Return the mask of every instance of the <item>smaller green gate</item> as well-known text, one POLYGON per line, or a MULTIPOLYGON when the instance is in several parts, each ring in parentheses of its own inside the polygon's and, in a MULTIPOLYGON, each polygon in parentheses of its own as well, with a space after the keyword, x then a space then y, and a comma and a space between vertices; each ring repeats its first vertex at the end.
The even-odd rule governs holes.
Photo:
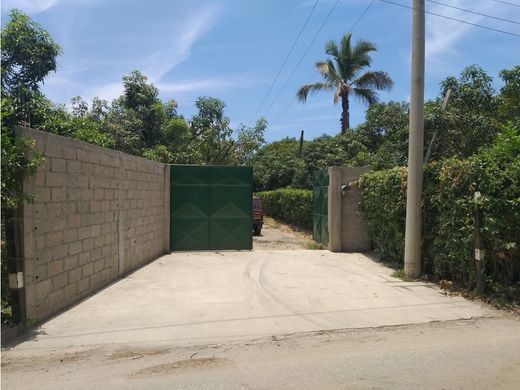
POLYGON ((328 244, 328 194, 329 177, 327 168, 322 170, 316 171, 314 175, 313 200, 313 239, 326 247, 328 244))

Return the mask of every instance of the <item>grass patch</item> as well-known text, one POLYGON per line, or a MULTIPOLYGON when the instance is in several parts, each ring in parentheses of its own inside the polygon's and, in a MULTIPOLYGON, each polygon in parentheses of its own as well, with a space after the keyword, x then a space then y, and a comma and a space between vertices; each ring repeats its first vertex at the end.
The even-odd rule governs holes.
POLYGON ((322 250, 326 249, 323 244, 313 241, 307 242, 306 249, 313 250, 322 250))

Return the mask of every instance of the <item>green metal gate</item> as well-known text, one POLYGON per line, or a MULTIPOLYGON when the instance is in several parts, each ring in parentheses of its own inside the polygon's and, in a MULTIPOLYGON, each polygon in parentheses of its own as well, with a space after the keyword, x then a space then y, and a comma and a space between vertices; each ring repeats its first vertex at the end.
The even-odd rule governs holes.
POLYGON ((323 169, 315 172, 314 176, 313 199, 313 239, 323 245, 328 246, 328 192, 329 178, 327 169, 323 169))
POLYGON ((252 167, 170 165, 170 250, 239 249, 252 249, 252 167))

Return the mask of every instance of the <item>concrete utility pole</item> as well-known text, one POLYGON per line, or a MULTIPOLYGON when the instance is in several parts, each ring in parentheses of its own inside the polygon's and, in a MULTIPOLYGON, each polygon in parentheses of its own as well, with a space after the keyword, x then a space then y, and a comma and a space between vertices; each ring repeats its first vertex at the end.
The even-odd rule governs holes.
POLYGON ((425 0, 413 0, 413 7, 412 67, 411 82, 409 141, 408 174, 405 243, 405 254, 404 263, 406 276, 410 278, 418 278, 421 273, 421 244, 422 222, 421 200, 423 175, 424 111, 424 74, 425 52, 425 0))

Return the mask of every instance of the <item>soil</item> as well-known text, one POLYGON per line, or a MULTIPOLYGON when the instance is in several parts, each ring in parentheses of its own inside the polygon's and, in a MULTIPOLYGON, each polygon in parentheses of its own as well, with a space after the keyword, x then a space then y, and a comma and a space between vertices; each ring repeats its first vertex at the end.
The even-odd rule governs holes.
POLYGON ((312 242, 312 236, 310 232, 293 227, 279 222, 265 216, 262 231, 260 236, 253 236, 253 250, 284 250, 307 249, 312 242))

